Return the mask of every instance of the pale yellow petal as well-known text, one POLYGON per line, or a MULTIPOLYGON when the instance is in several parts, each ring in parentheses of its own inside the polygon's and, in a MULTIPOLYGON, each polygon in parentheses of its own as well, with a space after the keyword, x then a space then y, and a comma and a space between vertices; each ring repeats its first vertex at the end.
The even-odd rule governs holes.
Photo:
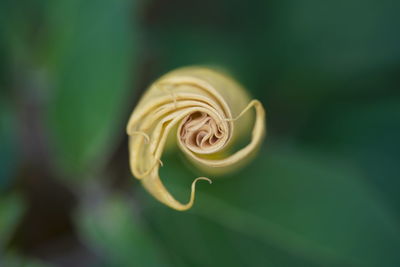
POLYGON ((159 176, 159 168, 164 150, 177 145, 192 162, 206 173, 222 173, 233 170, 247 161, 257 150, 260 145, 265 134, 265 112, 261 103, 257 100, 251 100, 246 92, 238 83, 228 76, 207 68, 199 67, 186 67, 168 73, 152 84, 146 92, 131 115, 127 128, 129 140, 130 165, 134 176, 142 181, 143 186, 158 200, 168 206, 177 210, 187 210, 193 205, 195 192, 195 185, 198 180, 207 180, 211 182, 208 178, 200 177, 194 180, 190 199, 187 204, 182 204, 171 195, 162 183, 159 176), (251 130, 251 140, 247 145, 232 154, 229 154, 230 149, 235 142, 248 135, 251 130), (253 107, 256 112, 249 112, 253 107), (175 135, 175 139, 170 137, 175 135))

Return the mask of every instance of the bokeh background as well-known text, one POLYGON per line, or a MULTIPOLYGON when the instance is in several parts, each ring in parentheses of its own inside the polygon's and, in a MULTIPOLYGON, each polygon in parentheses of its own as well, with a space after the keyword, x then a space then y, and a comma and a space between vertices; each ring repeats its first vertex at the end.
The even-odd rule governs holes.
MULTIPOLYGON (((400 2, 387 0, 347 0, 325 1, 311 0, 223 1, 151 0, 142 1, 120 0, 74 0, 64 1, 42 0, 1 0, 0 8, 0 266, 385 266, 400 266, 400 2), (125 125, 141 94, 154 79, 173 68, 195 64, 218 66, 230 71, 253 95, 264 103, 268 111, 268 136, 255 160, 239 172, 214 180, 214 184, 199 183, 196 205, 189 212, 177 212, 162 205, 147 194, 129 171, 125 125)), ((199 174, 188 166, 178 151, 164 155, 161 174, 169 189, 182 201, 187 201, 191 181, 199 174)))

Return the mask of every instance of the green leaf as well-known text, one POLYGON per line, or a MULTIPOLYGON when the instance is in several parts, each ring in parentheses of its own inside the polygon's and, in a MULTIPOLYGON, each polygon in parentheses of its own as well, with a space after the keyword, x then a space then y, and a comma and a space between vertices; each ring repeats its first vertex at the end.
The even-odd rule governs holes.
POLYGON ((100 203, 93 203, 83 206, 77 215, 77 221, 80 233, 88 245, 98 252, 99 255, 105 258, 107 265, 112 266, 165 266, 164 258, 156 241, 150 234, 143 222, 141 222, 129 200, 121 196, 115 196, 109 198, 100 200, 100 203))
POLYGON ((49 124, 61 165, 70 173, 82 171, 105 158, 114 144, 115 137, 124 135, 124 126, 123 115, 128 112, 129 98, 132 94, 130 83, 134 72, 133 61, 137 47, 135 21, 131 19, 131 15, 135 13, 135 6, 128 0, 111 1, 101 0, 80 1, 56 1, 49 4, 50 46, 47 63, 50 68, 54 87, 50 94, 51 99, 49 109, 49 124))
MULTIPOLYGON (((317 148, 322 151, 330 151, 336 154, 342 155, 348 161, 362 168, 364 175, 364 179, 368 181, 375 189, 385 203, 388 209, 395 211, 400 210, 400 196, 397 191, 400 186, 400 179, 398 178, 400 171, 400 155, 398 152, 400 148, 398 138, 400 135, 400 124, 395 122, 400 121, 400 101, 394 98, 390 99, 377 100, 370 103, 355 103, 351 102, 338 104, 333 102, 316 112, 314 116, 310 119, 308 124, 304 126, 303 138, 306 143, 317 148)), ((397 220, 400 221, 400 214, 396 212, 397 220)))
POLYGON ((48 267, 52 266, 52 265, 45 263, 37 259, 27 258, 26 256, 22 256, 16 253, 7 253, 7 255, 6 255, 0 259, 0 264, 1 266, 14 267, 48 267))
MULTIPOLYGON (((391 266, 399 263, 400 233, 395 215, 381 200, 374 190, 366 181, 360 171, 339 158, 312 152, 306 148, 288 149, 281 146, 274 146, 264 150, 251 165, 233 176, 213 180, 213 185, 198 185, 195 207, 187 213, 179 213, 162 206, 153 199, 146 201, 148 208, 146 215, 157 235, 174 251, 178 251, 188 264, 216 266, 225 262, 234 266, 242 266, 250 262, 269 262, 273 266, 383 266, 391 266), (252 256, 247 256, 250 251, 252 256)), ((163 159, 165 171, 162 176, 168 187, 184 202, 188 197, 191 178, 197 177, 172 157, 163 159)))
POLYGON ((24 207, 23 203, 20 197, 16 195, 0 195, 0 253, 4 249, 6 244, 17 226, 19 219, 21 218, 24 207))

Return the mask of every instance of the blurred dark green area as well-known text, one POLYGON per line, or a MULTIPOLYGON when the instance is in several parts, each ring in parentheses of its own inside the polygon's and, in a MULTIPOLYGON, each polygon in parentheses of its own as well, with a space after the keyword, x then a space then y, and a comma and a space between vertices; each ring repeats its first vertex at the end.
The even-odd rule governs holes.
MULTIPOLYGON (((0 266, 400 266, 400 2, 387 0, 291 1, 217 1, 151 0, 143 1, 115 0, 23 1, 1 0, 0 9, 0 266), (162 74, 174 68, 194 64, 218 66, 231 72, 253 95, 264 103, 268 111, 268 136, 257 158, 238 173, 215 179, 213 185, 199 184, 196 205, 188 212, 177 212, 162 205, 147 194, 129 172, 125 125, 131 112, 147 85, 162 74)), ((193 178, 200 174, 184 164, 185 159, 175 153, 165 155, 161 174, 169 189, 182 201, 186 201, 193 178)))

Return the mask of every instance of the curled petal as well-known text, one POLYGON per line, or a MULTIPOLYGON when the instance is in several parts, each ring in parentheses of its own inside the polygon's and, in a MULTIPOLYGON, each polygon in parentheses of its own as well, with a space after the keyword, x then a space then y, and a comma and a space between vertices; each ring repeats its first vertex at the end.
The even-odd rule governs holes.
POLYGON ((159 166, 162 165, 161 158, 163 151, 172 145, 177 145, 192 162, 206 172, 211 173, 223 173, 237 167, 247 160, 259 147, 265 134, 265 112, 261 103, 257 100, 251 100, 244 89, 236 82, 228 76, 206 68, 196 67, 187 67, 170 72, 152 84, 140 101, 131 116, 127 126, 127 131, 129 139, 130 166, 135 177, 141 180, 144 187, 158 200, 168 206, 177 210, 187 210, 193 205, 195 194, 195 185, 198 180, 212 181, 202 176, 193 181, 190 199, 187 204, 182 204, 173 197, 164 186, 159 177, 159 166), (232 144, 249 134, 251 128, 251 142, 234 153, 230 154, 232 144), (176 141, 168 137, 170 133, 176 135, 176 141), (254 107, 255 113, 248 112, 254 107), (255 125, 250 126, 253 120, 255 125))
POLYGON ((157 174, 154 176, 150 176, 142 179, 142 183, 148 192, 161 202, 177 210, 182 211, 186 210, 192 207, 195 199, 195 190, 197 181, 203 180, 207 181, 211 184, 212 183, 211 179, 204 177, 199 177, 195 179, 192 183, 191 188, 191 192, 189 201, 185 204, 183 204, 178 201, 170 194, 161 181, 157 174))

